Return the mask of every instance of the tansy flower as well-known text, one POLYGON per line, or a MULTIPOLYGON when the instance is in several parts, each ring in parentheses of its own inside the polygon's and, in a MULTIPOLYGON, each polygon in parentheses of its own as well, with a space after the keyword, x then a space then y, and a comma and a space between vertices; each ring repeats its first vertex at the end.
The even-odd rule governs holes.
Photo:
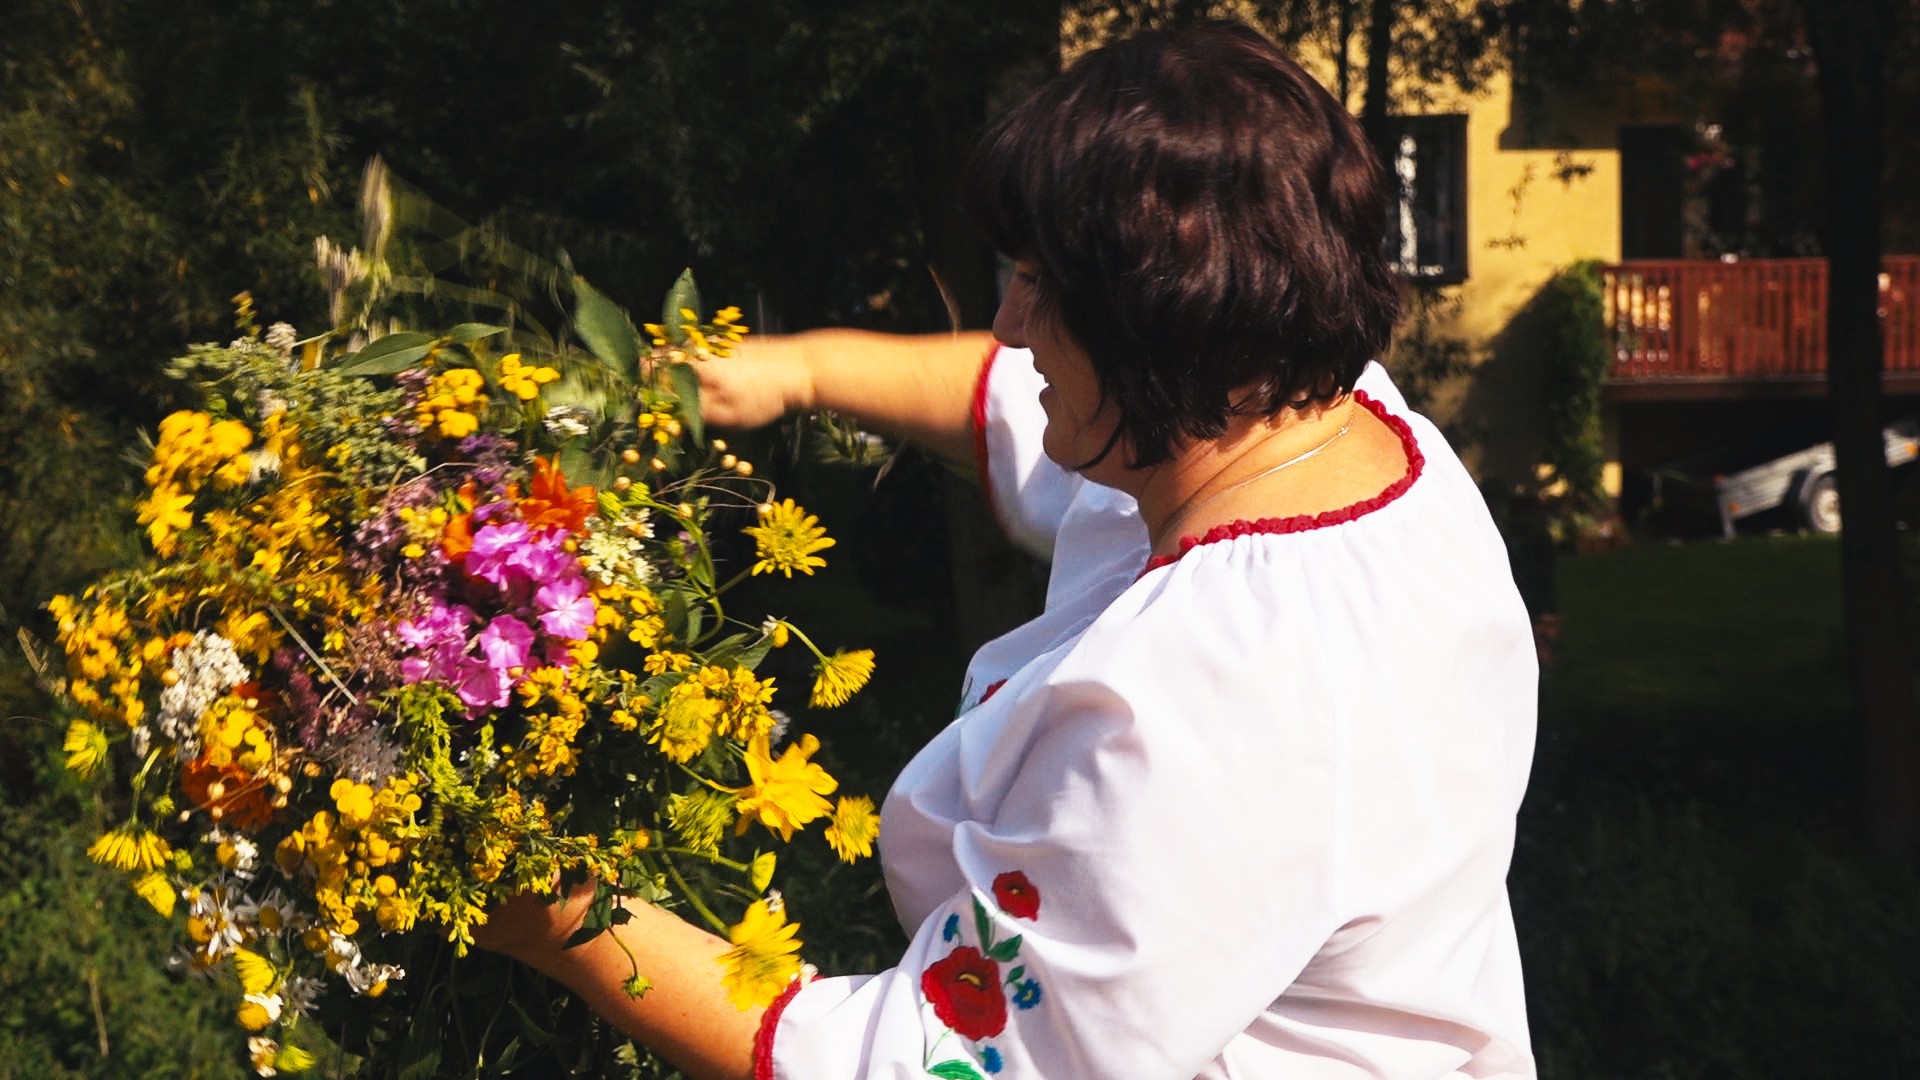
POLYGON ((510 353, 501 358, 499 368, 500 385, 503 389, 524 401, 532 401, 538 394, 540 385, 559 379, 559 372, 554 368, 545 366, 529 367, 524 364, 520 353, 510 353))
POLYGON ((754 575, 778 571, 790 578, 795 570, 811 575, 815 567, 824 567, 827 563, 813 554, 836 544, 819 526, 817 517, 808 514, 790 498, 778 503, 765 505, 758 524, 741 530, 756 541, 757 563, 751 568, 754 575))
POLYGON ((801 962, 797 954, 801 944, 794 938, 799 924, 787 922, 782 911, 774 909, 767 900, 760 900, 749 907, 740 923, 730 928, 728 935, 733 947, 723 956, 723 979, 730 1001, 741 1010, 770 1004, 800 971, 801 962))
POLYGON ((75 720, 70 724, 63 743, 63 749, 67 755, 66 767, 83 778, 93 777, 105 760, 109 746, 106 734, 99 728, 86 720, 75 720))
POLYGON ((872 650, 861 649, 852 651, 837 650, 831 657, 821 657, 815 668, 815 679, 809 703, 814 707, 836 707, 845 703, 867 683, 874 669, 874 654, 872 650))
POLYGON ((832 806, 825 797, 837 789, 837 781, 808 758, 820 748, 817 738, 809 734, 786 747, 779 759, 771 757, 768 737, 764 735, 751 740, 745 758, 751 782, 736 793, 741 797, 736 807, 741 815, 735 833, 744 833, 755 818, 789 842, 795 829, 831 812, 832 806))
POLYGON ((851 863, 860 857, 870 856, 880 825, 880 817, 876 813, 871 799, 866 796, 843 797, 838 800, 831 823, 825 831, 824 836, 831 849, 845 862, 851 863))
POLYGON ((105 833, 89 847, 87 854, 97 862, 128 872, 142 872, 158 870, 169 865, 173 853, 166 841, 150 830, 134 826, 127 826, 105 833))

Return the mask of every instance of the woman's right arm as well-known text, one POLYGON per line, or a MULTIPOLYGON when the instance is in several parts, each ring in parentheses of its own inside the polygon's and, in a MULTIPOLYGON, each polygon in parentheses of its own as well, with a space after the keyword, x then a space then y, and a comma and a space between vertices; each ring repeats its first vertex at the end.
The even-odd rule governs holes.
POLYGON ((900 335, 845 329, 820 329, 747 341, 728 359, 696 365, 702 385, 702 409, 707 422, 721 428, 754 428, 796 412, 819 409, 841 413, 880 433, 901 438, 962 464, 973 461, 972 393, 983 363, 995 344, 989 333, 978 331, 948 334, 900 335))

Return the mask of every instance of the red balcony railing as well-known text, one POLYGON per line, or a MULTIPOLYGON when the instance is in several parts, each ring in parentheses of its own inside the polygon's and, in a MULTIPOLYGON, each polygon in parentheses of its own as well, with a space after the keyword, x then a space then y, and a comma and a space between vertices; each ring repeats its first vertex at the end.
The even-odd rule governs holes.
MULTIPOLYGON (((1743 260, 1731 263, 1702 260, 1636 261, 1603 268, 1605 311, 1615 356, 1611 378, 1617 383, 1668 380, 1813 380, 1826 372, 1827 265, 1821 258, 1743 260)), ((1880 279, 1886 372, 1920 372, 1920 256, 1888 256, 1880 279)))

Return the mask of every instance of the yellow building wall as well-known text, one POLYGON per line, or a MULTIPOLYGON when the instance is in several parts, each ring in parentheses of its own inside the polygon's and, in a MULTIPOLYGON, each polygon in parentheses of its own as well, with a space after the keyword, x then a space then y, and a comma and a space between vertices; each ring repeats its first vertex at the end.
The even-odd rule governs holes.
POLYGON ((1435 420, 1452 433, 1470 468, 1482 476, 1518 482, 1534 476, 1545 438, 1544 375, 1551 358, 1543 355, 1538 332, 1524 316, 1527 306, 1558 271, 1581 260, 1619 261, 1621 238, 1621 174, 1616 132, 1607 129, 1605 145, 1582 149, 1528 148, 1522 122, 1515 116, 1511 80, 1503 72, 1471 95, 1443 88, 1429 91, 1435 101, 1421 112, 1467 114, 1467 276, 1463 283, 1443 290, 1459 305, 1442 309, 1433 329, 1465 342, 1474 371, 1438 389, 1428 409, 1435 420))

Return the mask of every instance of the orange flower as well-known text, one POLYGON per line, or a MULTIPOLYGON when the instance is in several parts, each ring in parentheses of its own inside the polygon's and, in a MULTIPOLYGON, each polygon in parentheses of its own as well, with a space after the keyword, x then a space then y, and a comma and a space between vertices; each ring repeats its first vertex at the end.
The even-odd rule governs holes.
POLYGON ((181 789, 196 806, 221 809, 221 823, 244 832, 257 831, 270 823, 273 813, 271 798, 277 792, 273 785, 238 767, 214 765, 203 758, 197 758, 183 766, 181 789), (220 784, 220 795, 214 797, 212 784, 220 784))
POLYGON ((532 529, 560 527, 574 533, 582 531, 587 518, 596 511, 596 490, 589 484, 570 490, 559 465, 551 459, 536 457, 530 494, 519 502, 523 521, 532 529))
POLYGON ((449 520, 444 530, 441 542, 442 549, 449 560, 456 564, 462 563, 473 546, 473 537, 470 513, 463 513, 449 520))

